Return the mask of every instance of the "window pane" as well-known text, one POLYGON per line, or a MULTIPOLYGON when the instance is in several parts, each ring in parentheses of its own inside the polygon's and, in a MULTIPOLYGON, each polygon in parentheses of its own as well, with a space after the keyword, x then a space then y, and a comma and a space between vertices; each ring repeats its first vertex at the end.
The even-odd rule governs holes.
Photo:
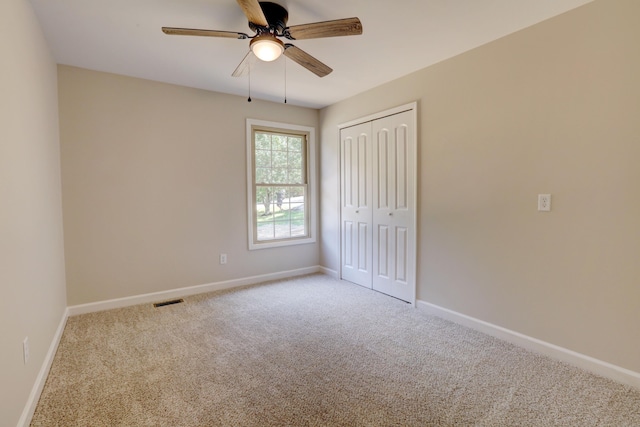
POLYGON ((289 152, 288 159, 288 164, 289 168, 296 168, 300 169, 303 167, 302 160, 302 153, 300 152, 289 152))
MULTIPOLYGON (((295 215, 291 215, 294 217, 291 222, 291 236, 293 237, 306 235, 306 229, 305 222, 303 217, 296 217, 295 215)), ((300 212, 304 212, 304 205, 300 205, 294 209, 300 212)))
POLYGON ((273 168, 271 172, 271 181, 269 182, 276 183, 284 183, 286 184, 288 182, 287 177, 287 169, 285 168, 273 168))
POLYGON ((271 181, 271 169, 265 168, 256 168, 256 183, 270 183, 271 181))
POLYGON ((274 237, 275 233, 274 228, 274 224, 271 222, 267 223, 260 223, 258 224, 257 233, 258 240, 272 240, 274 237))
POLYGON ((281 135, 277 135, 273 134, 272 137, 272 149, 275 151, 287 151, 287 144, 288 146, 287 140, 287 136, 281 135))
POLYGON ((290 137, 288 147, 289 147, 289 151, 294 151, 301 152, 302 150, 302 138, 296 137, 290 137))
POLYGON ((282 188, 279 188, 275 189, 275 199, 278 210, 282 212, 283 210, 288 209, 288 203, 284 202, 286 195, 286 189, 282 188))
POLYGON ((271 138, 270 134, 258 132, 256 132, 255 135, 255 148, 258 150, 270 150, 271 148, 271 138))
POLYGON ((271 151, 263 150, 256 150, 255 155, 255 163, 256 167, 270 167, 272 166, 271 161, 271 151))
POLYGON ((289 169, 288 183, 293 184, 302 184, 304 183, 302 177, 302 170, 298 169, 291 169, 290 171, 289 169))
POLYGON ((288 159, 287 152, 275 151, 273 153, 273 162, 272 166, 275 167, 282 168, 286 168, 288 165, 288 159))
POLYGON ((258 222, 264 222, 264 218, 270 213, 271 207, 271 196, 269 187, 256 187, 256 210, 258 217, 258 222))

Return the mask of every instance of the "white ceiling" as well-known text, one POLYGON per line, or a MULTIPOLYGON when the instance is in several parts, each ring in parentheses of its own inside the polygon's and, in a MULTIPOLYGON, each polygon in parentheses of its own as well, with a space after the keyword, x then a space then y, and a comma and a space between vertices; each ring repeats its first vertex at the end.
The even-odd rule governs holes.
MULTIPOLYGON (((289 104, 321 108, 466 51, 591 1, 583 0, 271 0, 284 6, 289 12, 289 25, 295 25, 358 16, 363 24, 363 35, 298 41, 291 42, 334 69, 333 73, 323 78, 318 77, 290 60, 286 60, 286 91, 289 104)), ((162 26, 208 29, 252 33, 236 0, 30 0, 42 25, 57 63, 237 95, 248 96, 248 77, 233 78, 231 74, 247 52, 249 40, 166 35, 161 32, 162 26)), ((283 102, 285 90, 285 58, 281 58, 272 63, 258 63, 251 71, 251 98, 283 102)))

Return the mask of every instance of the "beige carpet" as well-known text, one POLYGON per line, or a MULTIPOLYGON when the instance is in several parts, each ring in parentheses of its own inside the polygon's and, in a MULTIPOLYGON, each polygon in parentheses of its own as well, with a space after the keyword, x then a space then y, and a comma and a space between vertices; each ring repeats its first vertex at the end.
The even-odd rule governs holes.
POLYGON ((69 318, 48 379, 32 422, 32 426, 476 426, 640 426, 640 391, 585 372, 436 317, 430 316, 390 297, 321 275, 312 276, 186 298, 183 304, 155 308, 150 304, 69 318))

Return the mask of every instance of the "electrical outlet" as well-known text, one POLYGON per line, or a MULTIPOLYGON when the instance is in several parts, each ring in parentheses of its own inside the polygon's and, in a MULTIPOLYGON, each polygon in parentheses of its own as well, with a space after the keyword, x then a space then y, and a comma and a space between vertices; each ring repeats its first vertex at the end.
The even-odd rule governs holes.
POLYGON ((220 254, 219 259, 220 264, 222 265, 227 264, 227 254, 220 254))
POLYGON ((551 195, 549 194, 538 194, 538 211, 551 211, 551 195))
POLYGON ((30 354, 29 344, 29 340, 28 337, 25 337, 24 341, 23 339, 23 356, 24 364, 27 364, 29 360, 30 354))

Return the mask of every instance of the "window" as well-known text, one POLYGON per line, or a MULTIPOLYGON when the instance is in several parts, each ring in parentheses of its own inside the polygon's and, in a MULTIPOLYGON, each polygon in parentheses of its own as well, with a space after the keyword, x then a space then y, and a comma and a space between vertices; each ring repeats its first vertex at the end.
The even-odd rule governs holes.
POLYGON ((315 207, 314 166, 315 139, 314 128, 247 119, 247 166, 248 188, 249 238, 249 249, 256 249, 315 242, 315 207))

